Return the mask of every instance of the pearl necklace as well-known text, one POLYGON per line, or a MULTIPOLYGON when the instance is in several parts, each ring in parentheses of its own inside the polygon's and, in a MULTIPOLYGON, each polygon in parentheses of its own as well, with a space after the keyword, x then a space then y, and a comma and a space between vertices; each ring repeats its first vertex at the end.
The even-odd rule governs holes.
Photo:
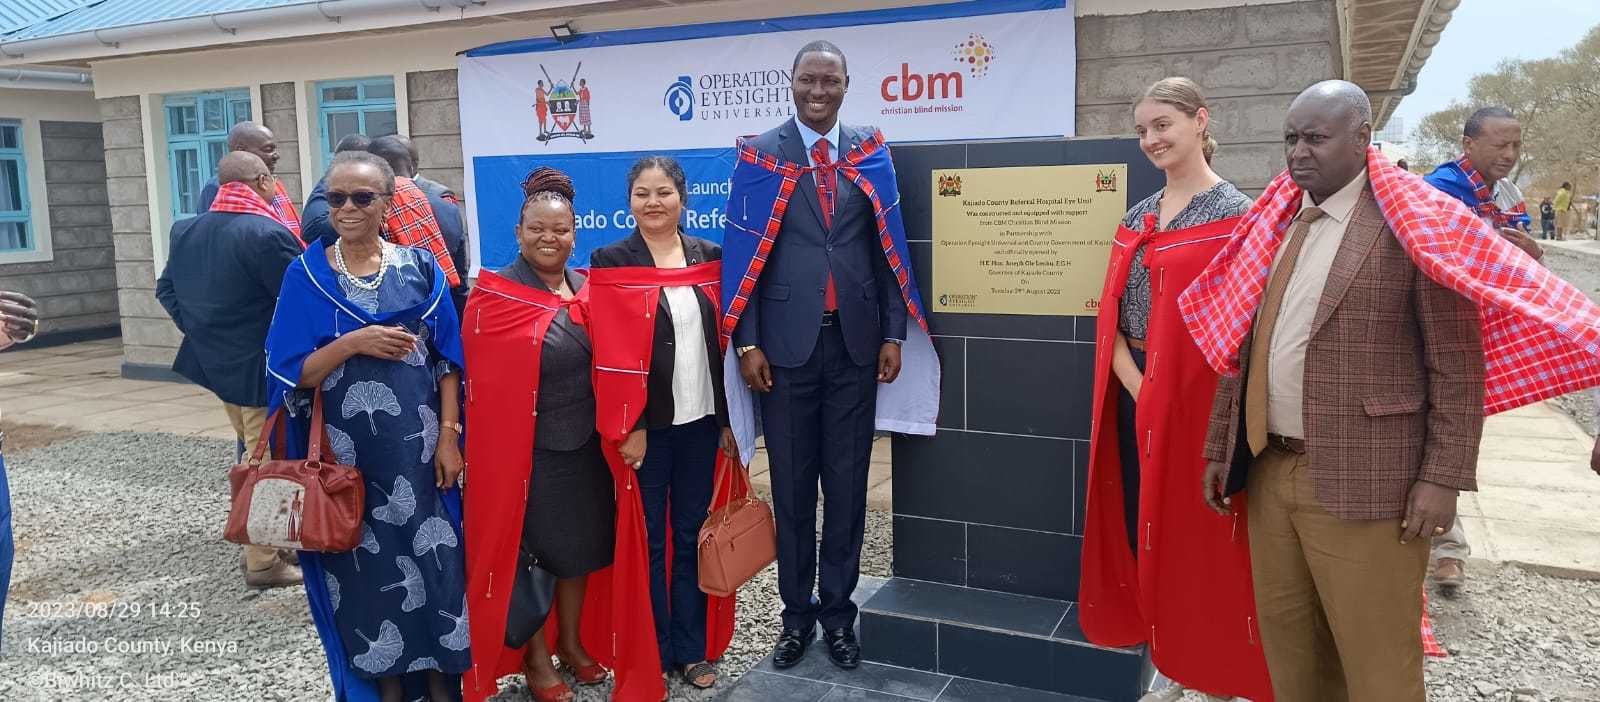
POLYGON ((337 270, 349 280, 351 284, 363 290, 374 291, 381 286, 385 273, 391 262, 393 246, 387 242, 380 241, 380 260, 379 269, 375 278, 369 283, 350 273, 342 252, 342 240, 336 239, 334 244, 335 264, 337 270))

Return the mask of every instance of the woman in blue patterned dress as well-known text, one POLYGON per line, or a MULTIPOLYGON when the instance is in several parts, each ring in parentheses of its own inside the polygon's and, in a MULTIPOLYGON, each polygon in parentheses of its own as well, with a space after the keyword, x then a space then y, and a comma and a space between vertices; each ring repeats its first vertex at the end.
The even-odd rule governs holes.
POLYGON ((338 155, 326 175, 336 241, 314 244, 288 268, 267 345, 272 404, 289 403, 291 455, 303 455, 312 389, 321 387, 329 442, 340 463, 359 467, 367 487, 360 547, 349 553, 302 554, 308 599, 329 660, 336 698, 341 701, 454 700, 459 693, 460 676, 470 665, 457 476, 461 471, 459 383, 461 356, 458 322, 439 266, 427 250, 393 245, 382 238, 383 213, 395 179, 389 164, 366 153, 352 152, 338 155))

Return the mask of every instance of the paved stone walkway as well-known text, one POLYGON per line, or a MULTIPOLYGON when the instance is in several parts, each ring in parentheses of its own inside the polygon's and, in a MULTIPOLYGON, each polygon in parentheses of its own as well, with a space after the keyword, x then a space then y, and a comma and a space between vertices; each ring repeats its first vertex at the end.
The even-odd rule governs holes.
MULTIPOLYGON (((1600 478, 1587 468, 1593 440, 1576 423, 1550 405, 1538 404, 1488 419, 1479 466, 1480 492, 1463 495, 1459 506, 1475 559, 1509 562, 1556 575, 1600 579, 1600 478)), ((113 339, 46 348, 21 348, 0 353, 0 407, 6 423, 54 424, 89 431, 153 431, 228 439, 234 436, 217 398, 195 385, 121 379, 121 341, 113 339)), ((875 510, 891 508, 889 438, 875 441, 868 502, 875 510)), ((759 492, 769 492, 766 458, 763 451, 752 464, 752 479, 759 492)))

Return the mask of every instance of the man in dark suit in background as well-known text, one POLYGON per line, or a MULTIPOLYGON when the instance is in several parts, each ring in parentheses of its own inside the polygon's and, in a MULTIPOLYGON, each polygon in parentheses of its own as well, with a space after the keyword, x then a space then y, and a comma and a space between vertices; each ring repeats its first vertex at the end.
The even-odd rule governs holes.
MULTIPOLYGON (((467 240, 464 221, 456 204, 444 198, 448 190, 422 188, 445 241, 448 253, 461 277, 461 283, 451 288, 451 296, 459 315, 464 310, 465 302, 469 291, 465 276, 466 268, 469 262, 467 258, 467 240)), ((374 138, 367 150, 390 163, 397 176, 404 178, 414 177, 416 170, 411 154, 412 148, 410 140, 398 134, 374 138)))
MULTIPOLYGON (((743 381, 762 394, 760 403, 770 467, 778 543, 779 587, 784 606, 782 632, 775 647, 774 665, 783 669, 799 663, 821 622, 831 660, 846 670, 858 666, 861 651, 853 631, 857 610, 850 597, 857 583, 864 529, 868 468, 873 438, 877 383, 893 382, 900 370, 900 343, 906 338, 907 308, 880 244, 871 201, 854 184, 825 168, 799 178, 796 199, 787 209, 764 270, 733 335, 743 381), (819 480, 824 500, 820 560, 816 546, 816 509, 819 480)), ((792 67, 795 118, 747 142, 756 149, 793 163, 827 167, 874 133, 872 129, 842 125, 837 115, 849 85, 845 56, 837 46, 821 40, 801 48, 792 67)))
MULTIPOLYGON (((267 416, 267 399, 265 342, 286 268, 303 250, 290 231, 275 219, 268 203, 276 191, 276 183, 266 164, 253 153, 238 151, 227 154, 218 165, 219 191, 209 211, 173 224, 170 254, 156 287, 157 297, 184 336, 172 369, 215 394, 221 401, 239 440, 253 453, 267 416)), ((268 588, 301 583, 301 571, 273 548, 244 546, 244 582, 251 588, 268 588)))

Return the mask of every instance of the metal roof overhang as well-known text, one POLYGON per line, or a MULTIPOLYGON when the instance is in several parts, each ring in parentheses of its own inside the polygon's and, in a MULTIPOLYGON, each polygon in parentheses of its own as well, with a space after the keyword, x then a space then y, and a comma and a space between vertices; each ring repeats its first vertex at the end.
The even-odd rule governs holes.
POLYGON ((1417 77, 1461 0, 1339 0, 1339 18, 1341 29, 1341 52, 1345 77, 1367 91, 1373 102, 1375 129, 1381 129, 1406 95, 1415 90, 1417 77))
POLYGON ((15 39, 0 38, 0 68, 47 64, 85 68, 94 60, 324 36, 399 32, 446 24, 465 26, 646 8, 667 8, 695 3, 700 0, 497 0, 487 4, 473 0, 302 0, 267 7, 235 9, 144 21, 132 15, 107 18, 118 26, 71 24, 72 12, 58 19, 73 30, 30 37, 28 30, 14 32, 15 39))

